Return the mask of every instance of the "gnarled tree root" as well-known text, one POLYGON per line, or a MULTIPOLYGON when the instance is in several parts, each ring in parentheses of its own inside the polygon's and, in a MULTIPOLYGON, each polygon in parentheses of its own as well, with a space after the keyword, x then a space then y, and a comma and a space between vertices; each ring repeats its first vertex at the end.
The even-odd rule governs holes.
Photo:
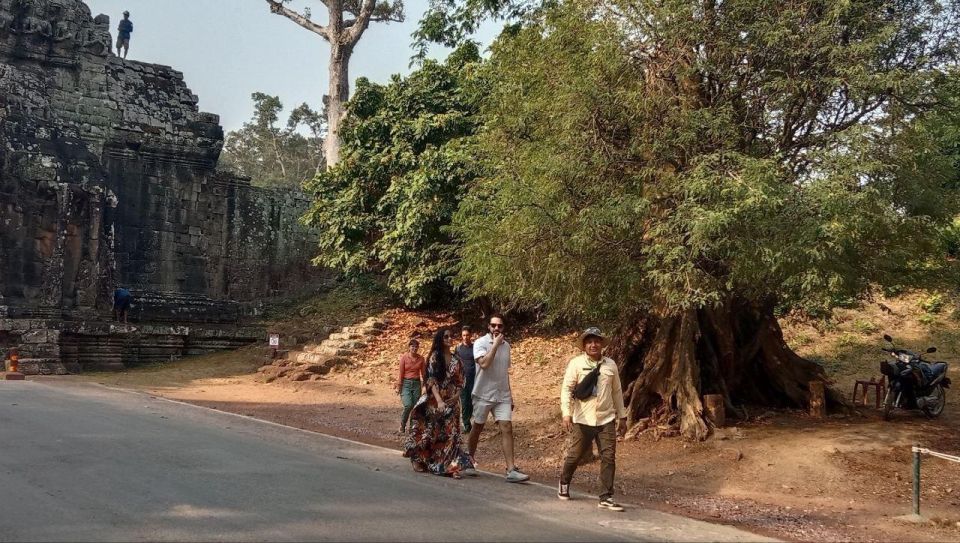
MULTIPOLYGON (((644 418, 648 427, 662 425, 665 419, 674 419, 683 437, 696 440, 706 439, 711 430, 700 398, 705 394, 721 394, 730 413, 738 416, 736 405, 756 405, 805 408, 809 400, 808 382, 828 380, 822 367, 797 355, 787 346, 771 306, 759 307, 732 301, 719 308, 691 309, 679 315, 662 317, 649 314, 638 314, 618 331, 609 353, 621 363, 621 376, 625 386, 625 401, 628 407, 628 425, 633 425, 644 418)), ((828 406, 843 405, 840 396, 828 388, 828 406)))

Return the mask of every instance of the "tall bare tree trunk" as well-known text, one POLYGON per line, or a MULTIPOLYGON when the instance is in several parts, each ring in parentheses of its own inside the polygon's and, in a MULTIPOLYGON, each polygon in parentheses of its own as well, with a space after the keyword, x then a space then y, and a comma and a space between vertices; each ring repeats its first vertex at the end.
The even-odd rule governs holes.
POLYGON ((328 133, 324 143, 326 160, 328 167, 336 164, 339 160, 340 141, 339 134, 339 126, 343 116, 345 105, 349 98, 349 62, 354 46, 331 44, 329 68, 329 92, 327 104, 328 133))
POLYGON ((304 28, 322 37, 331 47, 329 68, 329 92, 326 103, 328 124, 328 131, 324 146, 327 168, 333 167, 339 160, 340 141, 339 136, 339 127, 345 112, 345 105, 349 98, 349 61, 355 46, 371 21, 386 22, 392 21, 403 22, 404 18, 402 1, 382 5, 375 17, 376 0, 368 0, 346 3, 342 0, 322 0, 322 4, 327 8, 329 19, 327 26, 312 21, 308 10, 300 13, 284 6, 284 0, 266 0, 272 12, 284 16, 304 28))
POLYGON ((286 169, 284 164, 283 157, 280 151, 277 136, 274 132, 272 135, 272 146, 275 152, 275 156, 280 167, 283 178, 286 179, 287 175, 286 169))

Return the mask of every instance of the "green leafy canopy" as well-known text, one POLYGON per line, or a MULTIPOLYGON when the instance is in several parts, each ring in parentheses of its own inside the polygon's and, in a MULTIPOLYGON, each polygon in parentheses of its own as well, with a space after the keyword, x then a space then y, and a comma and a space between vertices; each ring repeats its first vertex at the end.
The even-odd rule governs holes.
POLYGON ((306 185, 316 200, 303 220, 320 231, 319 253, 314 262, 353 273, 376 271, 387 273, 389 287, 409 305, 416 306, 441 299, 452 291, 449 280, 455 255, 450 237, 444 230, 480 168, 471 150, 479 122, 477 114, 485 87, 480 81, 480 58, 475 45, 462 46, 443 63, 429 61, 405 79, 395 75, 390 83, 382 86, 360 78, 339 133, 342 141, 341 162, 306 185))
POLYGON ((916 282, 936 278, 944 263, 937 241, 938 230, 956 214, 955 163, 944 148, 942 91, 956 80, 957 14, 952 4, 922 0, 849 2, 620 0, 609 2, 569 2, 540 12, 496 43, 487 76, 492 86, 483 108, 485 126, 477 141, 486 171, 456 212, 453 228, 460 248, 457 280, 472 296, 489 295, 525 307, 545 305, 559 314, 610 319, 641 307, 667 312, 722 303, 732 297, 793 307, 828 307, 837 299, 862 295, 871 283, 916 282))
POLYGON ((219 164, 220 168, 248 177, 255 186, 294 189, 299 189, 304 181, 311 178, 324 167, 322 147, 326 129, 326 119, 324 115, 311 109, 307 104, 302 104, 291 111, 285 126, 279 125, 283 105, 279 97, 258 92, 252 94, 254 105, 254 117, 240 129, 227 134, 219 164))

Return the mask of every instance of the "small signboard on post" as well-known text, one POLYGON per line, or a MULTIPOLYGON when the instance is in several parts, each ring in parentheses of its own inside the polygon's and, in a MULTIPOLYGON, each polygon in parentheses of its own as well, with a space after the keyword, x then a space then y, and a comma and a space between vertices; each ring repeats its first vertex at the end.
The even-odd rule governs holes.
POLYGON ((278 334, 270 334, 269 337, 269 346, 275 348, 279 347, 280 343, 280 339, 278 334))

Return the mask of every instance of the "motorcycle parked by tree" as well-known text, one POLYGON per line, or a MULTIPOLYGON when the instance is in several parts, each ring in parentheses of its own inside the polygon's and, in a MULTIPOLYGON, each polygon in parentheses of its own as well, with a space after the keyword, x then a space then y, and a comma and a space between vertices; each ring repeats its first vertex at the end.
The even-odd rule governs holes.
POLYGON ((880 363, 880 372, 888 378, 887 390, 883 403, 883 412, 884 420, 890 420, 893 408, 919 410, 931 419, 943 413, 946 401, 946 390, 952 382, 947 376, 948 364, 944 362, 926 361, 922 355, 936 352, 936 347, 929 347, 924 354, 896 347, 891 336, 884 334, 884 339, 890 344, 890 348, 880 348, 891 356, 893 360, 885 360, 880 363))

